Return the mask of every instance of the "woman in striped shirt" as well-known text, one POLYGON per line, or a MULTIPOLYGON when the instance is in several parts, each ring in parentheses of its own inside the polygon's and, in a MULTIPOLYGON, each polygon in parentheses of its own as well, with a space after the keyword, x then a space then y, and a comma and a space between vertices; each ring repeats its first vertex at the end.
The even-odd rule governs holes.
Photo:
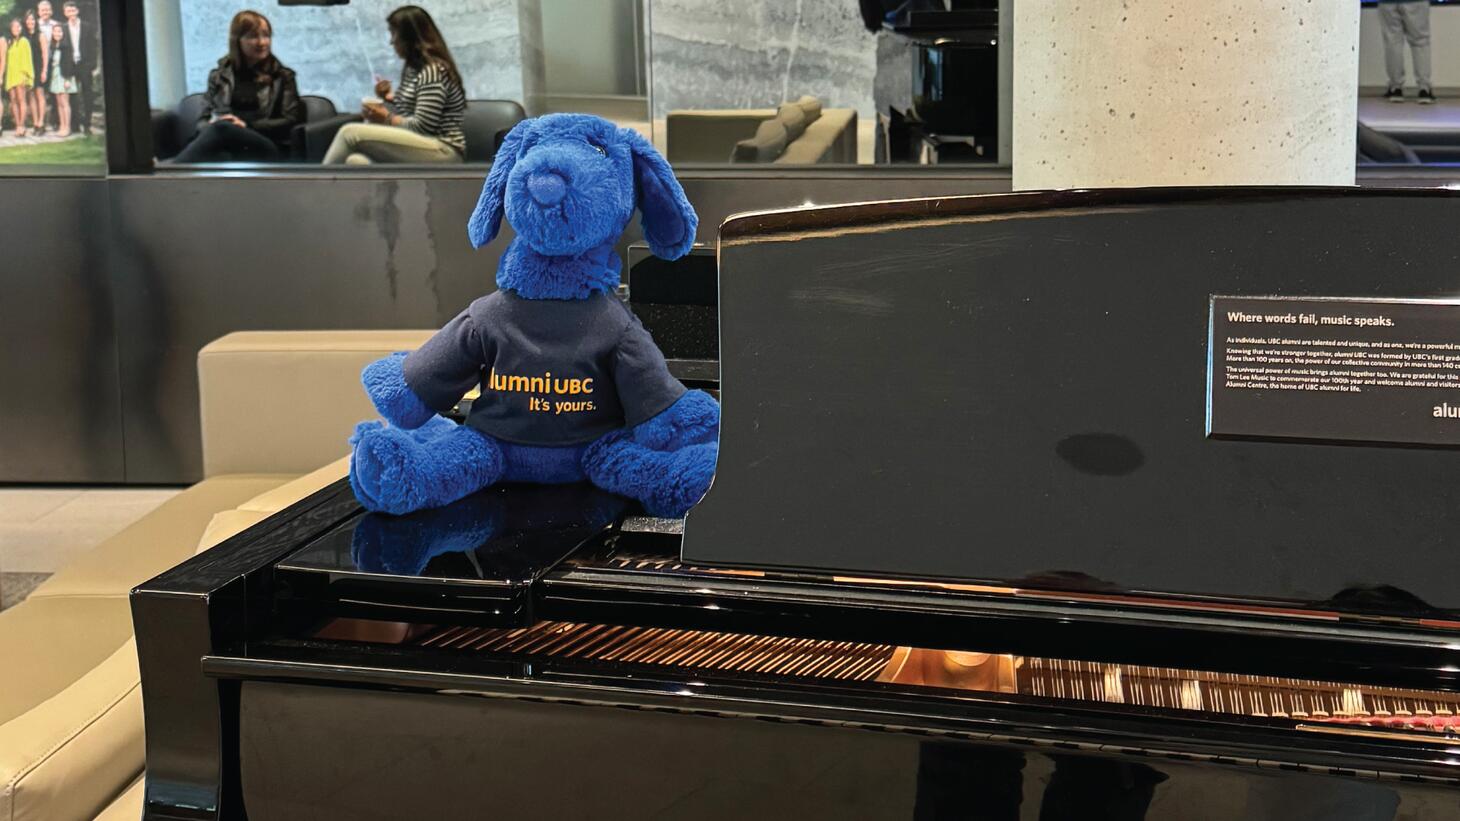
POLYGON ((439 30, 425 10, 412 5, 395 9, 387 18, 393 47, 405 63, 398 89, 393 94, 389 80, 380 80, 375 88, 383 103, 367 102, 362 113, 368 122, 344 125, 337 133, 323 160, 324 164, 417 163, 460 163, 465 153, 465 138, 462 126, 467 101, 459 72, 439 30))

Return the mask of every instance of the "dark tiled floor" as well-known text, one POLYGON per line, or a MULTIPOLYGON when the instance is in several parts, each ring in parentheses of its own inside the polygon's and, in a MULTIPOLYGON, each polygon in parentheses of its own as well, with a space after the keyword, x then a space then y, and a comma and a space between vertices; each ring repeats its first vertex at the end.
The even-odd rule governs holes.
POLYGON ((101 488, 44 486, 36 487, 0 486, 0 610, 20 602, 47 577, 80 555, 100 544, 177 494, 176 488, 101 488))
POLYGON ((0 572, 0 611, 19 603, 33 590, 52 574, 49 573, 0 572))

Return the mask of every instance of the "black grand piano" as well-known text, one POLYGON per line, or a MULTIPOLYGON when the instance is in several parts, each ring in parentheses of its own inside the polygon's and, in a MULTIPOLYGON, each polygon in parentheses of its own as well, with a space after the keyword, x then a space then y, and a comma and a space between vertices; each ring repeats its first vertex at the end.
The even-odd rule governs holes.
POLYGON ((631 266, 630 297, 685 382, 719 390, 725 416, 715 487, 684 522, 647 518, 625 501, 585 486, 492 488, 447 508, 398 518, 364 514, 341 482, 139 587, 132 595, 147 720, 147 819, 1186 819, 1429 819, 1460 815, 1460 419, 1440 412, 1460 402, 1449 372, 1460 370, 1459 199, 1449 191, 1174 189, 941 198, 748 214, 724 223, 716 256, 631 266))

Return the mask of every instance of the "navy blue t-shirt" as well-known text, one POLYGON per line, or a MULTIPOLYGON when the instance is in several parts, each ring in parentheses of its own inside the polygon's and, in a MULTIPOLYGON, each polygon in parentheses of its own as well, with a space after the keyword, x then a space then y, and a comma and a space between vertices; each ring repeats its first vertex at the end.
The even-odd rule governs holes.
POLYGON ((473 404, 466 423, 502 441, 533 445, 569 445, 590 442, 611 431, 647 421, 677 400, 687 389, 669 374, 664 357, 634 314, 615 297, 602 292, 582 300, 529 300, 502 289, 477 300, 404 361, 405 382, 426 406, 439 413, 452 408, 471 387, 481 384, 481 395, 473 404))

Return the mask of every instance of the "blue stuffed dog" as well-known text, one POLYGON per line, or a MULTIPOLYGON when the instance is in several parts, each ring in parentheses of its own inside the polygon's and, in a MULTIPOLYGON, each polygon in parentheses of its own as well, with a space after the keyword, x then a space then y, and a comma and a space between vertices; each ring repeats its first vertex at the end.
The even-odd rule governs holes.
POLYGON ((680 517, 705 494, 712 478, 718 450, 719 405, 703 391, 687 391, 668 371, 664 358, 638 320, 615 295, 622 265, 613 247, 637 207, 645 239, 655 255, 672 260, 689 252, 699 220, 664 158, 637 132, 589 115, 559 114, 523 121, 508 134, 498 152, 468 226, 470 241, 478 248, 495 238, 504 214, 517 234, 498 264, 496 292, 475 301, 418 350, 372 362, 361 374, 366 390, 388 426, 376 421, 360 423, 352 437, 351 485, 366 509, 397 515, 445 505, 497 482, 567 483, 587 480, 607 491, 637 499, 652 516, 680 517), (482 390, 463 426, 438 417, 478 384, 482 390))

